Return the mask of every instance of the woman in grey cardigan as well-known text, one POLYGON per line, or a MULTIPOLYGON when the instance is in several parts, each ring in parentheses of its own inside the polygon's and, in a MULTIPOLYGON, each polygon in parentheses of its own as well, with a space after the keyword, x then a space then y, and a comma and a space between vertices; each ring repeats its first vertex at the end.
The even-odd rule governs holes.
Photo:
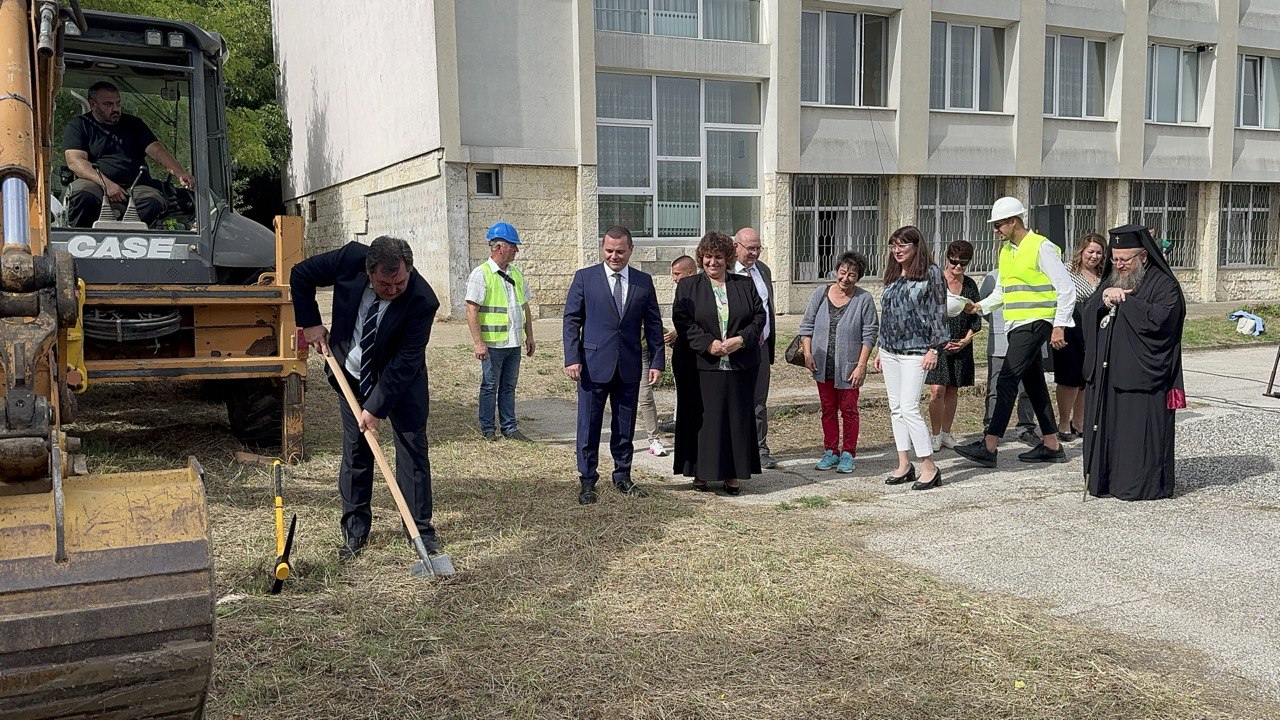
POLYGON ((815 468, 822 470, 836 469, 839 473, 852 473, 859 429, 858 397, 868 369, 868 361, 876 340, 878 327, 876 308, 871 294, 856 285, 866 272, 867 259, 857 252, 846 252, 837 259, 836 283, 816 290, 811 297, 799 329, 806 365, 816 380, 821 404, 821 419, 825 452, 815 468))

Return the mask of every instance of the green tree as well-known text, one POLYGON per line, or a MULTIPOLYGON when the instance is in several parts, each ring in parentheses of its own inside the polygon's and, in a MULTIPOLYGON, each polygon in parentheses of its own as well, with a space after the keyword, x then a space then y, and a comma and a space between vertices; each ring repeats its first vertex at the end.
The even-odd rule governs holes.
POLYGON ((274 61, 270 0, 81 0, 81 8, 186 21, 225 37, 229 52, 224 74, 230 154, 238 169, 234 188, 238 206, 246 204, 268 210, 268 216, 279 202, 280 171, 290 151, 290 133, 284 112, 276 97, 277 66, 274 61), (274 197, 264 196, 263 188, 275 188, 274 197))

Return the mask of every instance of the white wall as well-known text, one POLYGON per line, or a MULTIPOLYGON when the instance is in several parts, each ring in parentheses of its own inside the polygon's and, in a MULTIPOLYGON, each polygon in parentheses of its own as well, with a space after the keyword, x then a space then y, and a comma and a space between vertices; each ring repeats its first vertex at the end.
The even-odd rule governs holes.
POLYGON ((577 165, 577 143, 574 119, 577 107, 575 89, 578 73, 575 40, 577 10, 572 0, 466 0, 455 3, 461 142, 470 162, 577 165))
POLYGON ((399 2, 392 0, 345 0, 331 3, 308 0, 271 0, 276 58, 281 70, 280 94, 292 132, 292 152, 286 174, 286 198, 298 197, 352 179, 442 146, 436 65, 434 0, 399 2))

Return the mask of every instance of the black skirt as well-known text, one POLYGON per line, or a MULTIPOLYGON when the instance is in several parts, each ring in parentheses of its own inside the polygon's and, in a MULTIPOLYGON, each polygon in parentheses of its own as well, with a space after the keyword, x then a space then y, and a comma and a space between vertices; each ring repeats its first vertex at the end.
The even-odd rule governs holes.
POLYGON ((675 441, 674 470, 676 474, 708 481, 732 479, 747 479, 761 471, 758 443, 754 415, 754 385, 757 375, 757 367, 738 370, 698 370, 684 375, 685 386, 696 383, 696 390, 681 391, 681 377, 677 377, 677 428, 675 441))
POLYGON ((1075 327, 1064 328, 1066 346, 1061 349, 1052 349, 1054 378, 1057 385, 1082 389, 1085 385, 1083 369, 1085 359, 1084 336, 1081 326, 1081 318, 1078 312, 1075 317, 1075 327))

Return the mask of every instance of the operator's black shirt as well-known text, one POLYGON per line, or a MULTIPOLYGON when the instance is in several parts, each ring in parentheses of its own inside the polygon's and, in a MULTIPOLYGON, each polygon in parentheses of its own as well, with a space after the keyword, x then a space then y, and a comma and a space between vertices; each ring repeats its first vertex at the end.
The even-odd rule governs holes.
POLYGON ((158 138, 139 117, 122 113, 119 122, 113 126, 101 125, 90 112, 73 118, 64 130, 64 149, 86 151, 90 162, 97 165, 102 174, 124 188, 129 188, 138 176, 140 167, 146 165, 146 148, 158 138))

